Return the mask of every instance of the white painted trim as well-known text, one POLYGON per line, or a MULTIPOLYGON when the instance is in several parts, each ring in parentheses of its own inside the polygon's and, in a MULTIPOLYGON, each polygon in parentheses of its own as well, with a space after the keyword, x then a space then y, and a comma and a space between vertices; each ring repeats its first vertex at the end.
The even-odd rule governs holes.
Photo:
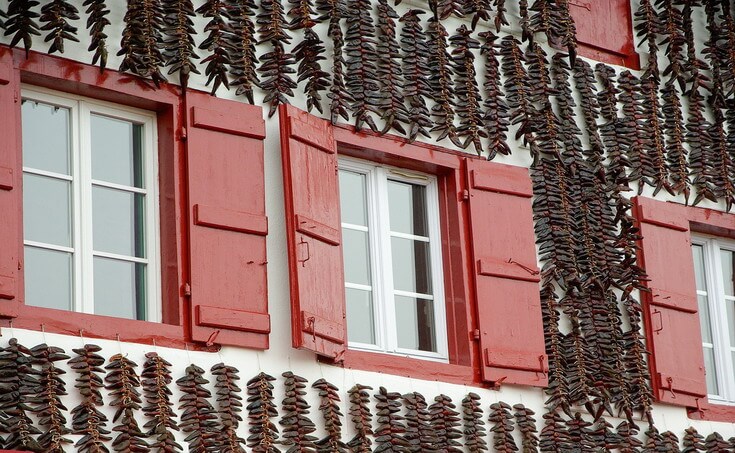
POLYGON ((93 258, 97 256, 146 265, 146 320, 160 322, 162 317, 161 298, 160 240, 158 186, 157 122, 155 113, 139 109, 38 87, 22 85, 22 98, 70 109, 71 128, 70 147, 71 151, 70 175, 62 175, 42 170, 24 167, 24 172, 70 181, 72 185, 71 219, 74 225, 73 230, 72 247, 66 250, 46 244, 24 241, 26 245, 62 251, 70 251, 73 256, 73 287, 72 302, 74 311, 94 314, 94 265, 93 258), (145 257, 141 258, 95 251, 93 247, 92 228, 92 189, 96 186, 144 195, 145 257), (91 118, 93 114, 126 121, 142 126, 142 142, 144 165, 144 187, 140 188, 92 179, 91 168, 91 118))
MULTIPOLYGON (((371 278, 373 303, 375 335, 375 345, 349 342, 349 348, 367 351, 372 351, 444 362, 448 362, 448 345, 446 321, 446 307, 443 283, 444 277, 442 267, 441 239, 438 184, 435 176, 411 172, 409 177, 403 170, 393 167, 381 166, 368 162, 350 158, 340 157, 338 169, 363 174, 365 178, 368 218, 368 226, 362 226, 343 223, 342 228, 368 232, 371 278), (433 301, 437 352, 430 352, 398 348, 394 295, 399 295, 433 301), (391 237, 399 237, 429 243, 430 267, 433 295, 395 290, 393 279, 391 237), (390 231, 388 199, 388 180, 424 186, 426 190, 427 213, 429 233, 428 237, 390 231)), ((365 285, 346 283, 346 288, 367 289, 365 285)))
POLYGON ((692 245, 698 245, 702 247, 705 272, 706 291, 698 290, 698 295, 706 295, 708 303, 712 333, 712 343, 703 343, 703 348, 712 349, 714 353, 715 370, 706 370, 715 373, 717 379, 719 394, 708 394, 709 399, 720 404, 735 404, 735 364, 731 352, 735 349, 735 345, 730 345, 730 327, 727 319, 726 302, 733 299, 725 295, 723 272, 720 257, 720 250, 735 251, 735 242, 721 238, 709 236, 693 236, 692 245))

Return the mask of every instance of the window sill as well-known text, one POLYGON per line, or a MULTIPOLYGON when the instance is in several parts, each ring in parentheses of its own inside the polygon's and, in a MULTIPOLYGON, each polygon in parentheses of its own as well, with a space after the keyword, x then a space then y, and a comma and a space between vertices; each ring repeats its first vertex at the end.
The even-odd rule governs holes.
POLYGON ((439 381, 462 385, 478 385, 481 381, 478 373, 470 366, 439 362, 409 357, 378 353, 353 350, 348 350, 344 353, 342 366, 346 368, 377 372, 423 380, 439 381))
POLYGON ((717 404, 707 402, 703 404, 700 404, 700 408, 692 408, 688 409, 688 416, 690 419, 720 422, 735 423, 735 405, 717 404))
POLYGON ((18 312, 18 317, 14 319, 0 319, 0 326, 10 327, 12 321, 12 327, 45 332, 77 336, 81 335, 85 338, 96 338, 153 345, 183 349, 188 346, 195 349, 185 338, 183 326, 154 322, 133 320, 53 309, 27 306, 20 306, 18 312))

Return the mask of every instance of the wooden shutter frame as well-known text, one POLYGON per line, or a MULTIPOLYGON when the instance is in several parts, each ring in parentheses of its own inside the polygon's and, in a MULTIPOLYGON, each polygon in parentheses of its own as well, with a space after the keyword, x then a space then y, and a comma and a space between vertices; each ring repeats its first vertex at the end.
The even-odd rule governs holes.
MULTIPOLYGON (((545 351, 544 334, 541 312, 540 291, 531 204, 533 194, 530 177, 526 168, 467 158, 467 169, 469 193, 470 227, 472 247, 478 329, 481 352, 481 367, 483 379, 496 387, 504 383, 544 387, 548 384, 548 358, 545 351), (514 217, 516 230, 529 240, 525 247, 511 247, 503 257, 480 253, 479 249, 484 249, 480 235, 478 222, 483 219, 473 218, 473 197, 490 197, 486 202, 494 203, 496 208, 504 208, 503 202, 518 207, 517 203, 527 203, 524 209, 518 208, 514 217), (503 309, 506 299, 499 291, 504 291, 508 285, 518 287, 515 297, 523 297, 528 312, 521 322, 521 332, 503 324, 498 324, 497 314, 516 314, 517 310, 508 307, 503 309), (499 326, 508 329, 507 334, 515 334, 516 338, 496 335, 499 326), (528 215, 524 220, 518 216, 528 215)), ((498 235, 504 232, 493 232, 491 226, 487 226, 492 241, 502 240, 498 235)), ((475 214, 490 212, 480 208, 475 214)), ((517 299, 511 303, 515 306, 519 303, 517 299)))
POLYGON ((0 318, 14 318, 18 316, 24 296, 23 281, 23 240, 22 217, 22 197, 21 190, 22 182, 20 118, 20 74, 13 61, 13 52, 6 48, 0 46, 0 109, 4 116, 3 124, 0 124, 0 211, 8 213, 18 213, 15 217, 6 215, 2 221, 5 226, 0 241, 2 249, 0 257, 0 318))
MULTIPOLYGON (((682 261, 676 264, 685 268, 684 274, 677 272, 677 280, 683 285, 689 285, 691 294, 683 294, 678 291, 672 291, 667 287, 659 288, 660 282, 654 281, 657 277, 652 276, 643 284, 650 289, 641 293, 644 315, 644 323, 650 354, 649 366, 654 394, 660 402, 689 407, 699 407, 707 401, 701 334, 697 303, 696 286, 694 282, 694 267, 689 246, 687 256, 674 258, 682 261), (687 343, 696 345, 695 350, 688 353, 698 357, 692 364, 689 359, 680 361, 690 366, 686 369, 694 376, 698 376, 696 380, 670 374, 666 364, 659 363, 658 356, 665 357, 664 348, 677 346, 656 341, 662 331, 672 327, 672 323, 680 323, 688 320, 689 324, 688 332, 680 332, 689 336, 687 343), (689 317, 695 315, 696 319, 689 317)), ((690 210, 685 206, 638 196, 634 198, 636 218, 642 235, 639 247, 639 263, 644 270, 650 274, 661 273, 656 256, 646 257, 646 249, 652 243, 646 243, 646 235, 652 241, 651 234, 657 231, 671 231, 686 236, 687 244, 691 245, 690 210)), ((677 354, 683 353, 677 349, 677 354)))
POLYGON ((189 218, 189 271, 187 292, 191 309, 190 326, 192 339, 209 345, 218 344, 264 349, 269 347, 270 317, 268 310, 266 237, 268 233, 268 222, 265 212, 264 153, 265 123, 262 117, 262 108, 235 101, 220 99, 202 92, 189 91, 186 98, 189 127, 186 142, 189 218), (239 191, 237 195, 223 192, 230 189, 239 191), (213 253, 219 261, 208 261, 213 253), (214 173, 217 181, 211 181, 214 173), (214 192, 212 186, 221 190, 214 192))
MULTIPOLYGON (((635 208, 634 212, 639 224, 647 215, 645 205, 653 203, 666 206, 678 212, 678 216, 687 219, 683 222, 679 220, 675 222, 676 227, 682 228, 686 227, 689 232, 712 235, 726 238, 735 239, 735 214, 699 207, 686 206, 670 202, 666 203, 638 196, 634 198, 635 208)), ((684 404, 687 408, 689 417, 694 419, 735 423, 735 407, 709 403, 706 396, 697 401, 696 398, 689 398, 689 404, 684 404)), ((655 329, 648 307, 651 295, 643 294, 644 321, 647 339, 651 339, 655 329)), ((667 399, 671 397, 671 392, 665 388, 661 389, 654 387, 657 383, 654 359, 649 360, 654 388, 654 392, 659 395, 662 390, 667 399)), ((700 325, 697 321, 697 333, 701 338, 700 325)))

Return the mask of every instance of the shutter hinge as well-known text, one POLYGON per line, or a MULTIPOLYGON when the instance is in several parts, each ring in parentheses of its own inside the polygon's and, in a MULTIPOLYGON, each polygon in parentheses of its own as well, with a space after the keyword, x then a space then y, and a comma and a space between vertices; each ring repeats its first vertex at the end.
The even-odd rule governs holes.
POLYGON ((470 197, 469 195, 469 191, 466 189, 465 189, 461 191, 460 196, 460 201, 468 201, 470 197))
POLYGON ((471 334, 472 334, 472 340, 477 341, 481 340, 480 339, 480 330, 478 329, 474 329, 471 334))
POLYGON ((182 287, 182 291, 184 296, 189 297, 191 296, 191 287, 189 283, 185 283, 182 287))
POLYGON ((188 136, 187 128, 186 127, 182 127, 179 135, 180 140, 185 141, 187 140, 188 136))

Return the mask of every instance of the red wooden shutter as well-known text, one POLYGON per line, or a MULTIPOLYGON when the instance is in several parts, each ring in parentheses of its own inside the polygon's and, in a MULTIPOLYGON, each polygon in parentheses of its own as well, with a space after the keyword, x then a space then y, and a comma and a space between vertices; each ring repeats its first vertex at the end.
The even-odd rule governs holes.
POLYGON ((344 352, 346 345, 346 333, 344 287, 336 145, 332 133, 332 127, 328 122, 287 105, 282 105, 280 109, 281 135, 290 273, 293 347, 311 350, 321 355, 337 358, 344 352))
POLYGON ((635 69, 639 69, 639 57, 635 50, 633 39, 633 31, 630 0, 570 0, 570 13, 575 21, 579 51, 581 55, 595 60, 629 67, 635 69))
POLYGON ((697 406, 697 399, 706 397, 707 393, 694 270, 689 225, 685 206, 637 197, 635 203, 642 237, 639 260, 646 272, 649 280, 646 284, 651 293, 643 293, 647 336, 652 354, 649 364, 652 372, 654 390, 659 400, 668 403, 692 407, 697 406))
POLYGON ((20 270, 22 266, 23 240, 21 208, 22 209, 21 183, 22 179, 21 154, 21 137, 19 75, 13 65, 12 51, 6 48, 0 48, 0 119, 0 181, 0 212, 3 213, 0 222, 0 280, 0 317, 16 317, 22 290, 22 280, 20 270))
POLYGON ((547 386, 547 363, 542 322, 539 282, 531 206, 532 186, 526 168, 498 164, 476 159, 467 159, 472 247, 474 260, 478 320, 482 358, 482 371, 484 380, 496 383, 507 383, 538 386, 547 386))
POLYGON ((188 117, 187 160, 189 205, 190 279, 192 334, 193 340, 266 349, 270 327, 267 299, 266 252, 267 219, 265 215, 263 141, 266 132, 261 108, 238 102, 219 99, 199 92, 187 92, 188 117))

